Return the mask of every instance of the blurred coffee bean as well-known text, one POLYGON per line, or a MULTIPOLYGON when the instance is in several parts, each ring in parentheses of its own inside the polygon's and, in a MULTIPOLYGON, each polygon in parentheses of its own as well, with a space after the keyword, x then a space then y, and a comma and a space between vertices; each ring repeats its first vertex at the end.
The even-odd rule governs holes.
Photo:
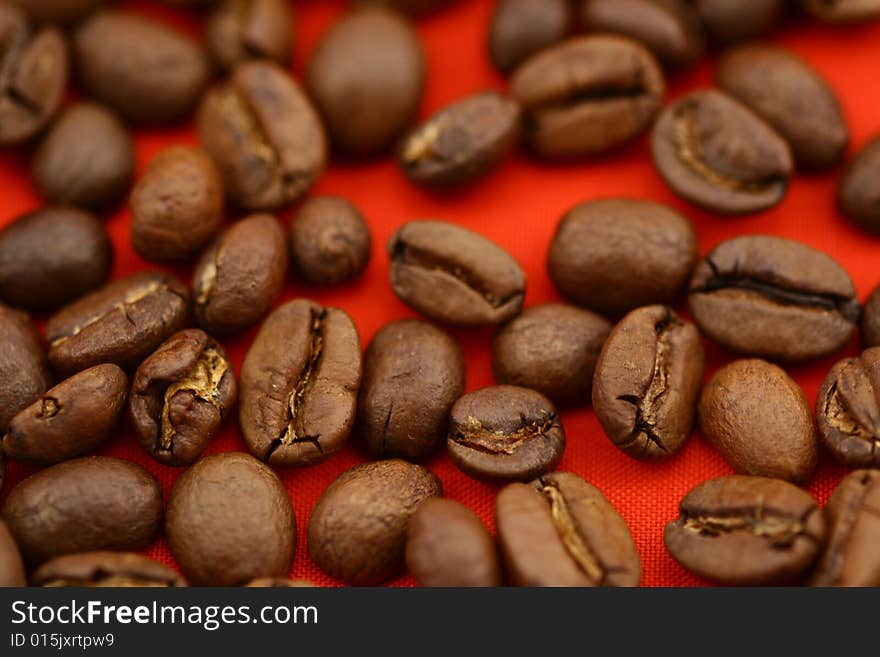
POLYGON ((497 0, 489 28, 488 41, 489 55, 496 69, 503 74, 508 74, 533 55, 550 46, 560 42, 571 32, 574 24, 574 14, 570 0, 497 0))
POLYGON ((272 59, 283 65, 289 64, 292 49, 293 5, 287 0, 222 0, 207 18, 205 25, 205 36, 207 47, 215 63, 223 69, 229 70, 244 59, 259 58, 272 59))
POLYGON ((840 182, 837 195, 837 206, 843 215, 862 229, 873 234, 880 234, 880 173, 880 135, 863 146, 849 165, 840 182))
POLYGON ((96 551, 59 556, 43 564, 32 576, 31 581, 33 586, 50 587, 124 588, 135 587, 161 588, 187 586, 186 581, 172 568, 152 560, 138 553, 124 552, 96 551))

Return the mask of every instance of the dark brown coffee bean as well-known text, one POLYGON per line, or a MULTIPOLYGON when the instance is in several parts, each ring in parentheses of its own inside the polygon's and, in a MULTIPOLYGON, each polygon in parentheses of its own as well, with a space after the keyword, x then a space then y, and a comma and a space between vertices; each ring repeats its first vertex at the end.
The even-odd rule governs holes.
POLYGON ((719 44, 727 44, 746 41, 765 35, 776 25, 782 13, 785 0, 685 0, 690 4, 695 6, 705 27, 713 41, 719 44))
POLYGON ((280 306, 265 321, 242 365, 240 377, 240 422, 245 441, 253 455, 273 465, 308 465, 322 461, 343 447, 355 422, 356 402, 362 374, 361 344, 356 328, 349 315, 337 308, 325 308, 307 299, 298 299, 280 306))
POLYGON ((880 178, 880 135, 863 146, 848 167, 839 185, 837 196, 837 205, 841 213, 856 225, 873 234, 880 234, 880 187, 877 183, 880 178))
POLYGON ((101 363, 114 363, 126 369, 134 368, 172 334, 184 328, 189 318, 189 295, 187 289, 174 278, 166 274, 153 272, 143 272, 129 277, 117 280, 65 307, 49 319, 46 326, 46 336, 49 342, 49 359, 56 371, 65 374, 71 374, 101 363))
POLYGON ((366 268, 371 255, 372 241, 368 226, 360 212, 350 202, 340 197, 323 196, 310 199, 304 203, 291 225, 290 237, 292 264, 299 276, 309 283, 320 285, 330 285, 346 282, 356 277, 366 268))
POLYGON ((778 204, 785 194, 794 168, 790 147, 773 128, 744 105, 723 93, 715 90, 701 90, 687 95, 666 108, 656 122, 651 139, 652 156, 658 172, 674 192, 685 199, 708 210, 724 214, 745 214, 758 212, 778 204))
POLYGON ((272 59, 283 65, 289 64, 292 46, 293 6, 285 0, 222 0, 206 20, 205 26, 207 47, 215 62, 223 69, 230 69, 242 61, 253 58, 272 59))
POLYGON ((23 587, 27 585, 27 581, 22 558, 17 546, 4 521, 0 518, 0 587, 23 587))
POLYGON ((784 481, 764 477, 726 476, 704 482, 690 491, 681 501, 679 518, 667 524, 664 533, 664 543, 671 556, 688 570, 700 576, 720 583, 738 585, 780 585, 796 583, 818 557, 826 536, 826 526, 821 510, 809 493, 784 481))
POLYGON ((128 396, 128 378, 118 366, 105 363, 83 371, 60 383, 46 392, 42 397, 16 415, 9 424, 7 432, 2 439, 2 449, 12 460, 39 465, 51 465, 92 452, 107 440, 118 422, 128 396))
POLYGON ((188 329, 172 336, 141 364, 134 377, 130 402, 130 413, 137 436, 142 446, 155 460, 166 465, 178 466, 193 464, 218 432, 223 421, 231 411, 238 395, 234 372, 221 345, 200 330, 188 329))
POLYGON ((313 588, 316 586, 313 583, 306 580, 293 580, 281 578, 257 578, 246 584, 246 587, 253 588, 313 588))
POLYGON ((565 39, 572 30, 574 19, 571 2, 567 0, 497 0, 489 28, 488 41, 489 55, 496 69, 503 74, 508 74, 533 55, 565 39))
POLYGON ((502 575, 496 545, 488 531, 474 513, 458 502, 441 498, 431 498, 421 504, 409 522, 405 556, 408 570, 422 587, 495 587, 502 585, 502 575))
POLYGON ((70 23, 83 17, 103 4, 107 4, 107 0, 13 0, 13 3, 20 6, 32 16, 35 21, 48 23, 70 23))
POLYGON ((229 198, 246 210, 273 210, 289 205, 305 195, 323 171, 327 156, 326 138, 317 113, 300 87, 284 69, 271 61, 250 61, 238 65, 228 80, 207 93, 199 109, 198 128, 203 146, 218 166, 229 198))
POLYGON ((0 32, 3 36, 0 46, 0 66, 3 72, 0 82, 0 147, 26 142, 47 125, 57 112, 67 87, 69 63, 69 56, 67 44, 61 31, 53 27, 33 28, 22 10, 5 1, 0 7, 0 32))
POLYGON ((442 496, 442 483, 432 472, 420 466, 396 459, 362 464, 346 470, 325 491, 310 514, 308 533, 308 548, 313 561, 328 575, 350 585, 377 585, 402 573, 404 568, 407 530, 410 519, 421 503, 431 498, 442 496))
POLYGON ((435 320, 460 325, 486 325, 503 323, 519 313, 525 296, 526 280, 523 270, 509 253, 494 243, 472 231, 445 222, 431 221, 415 221, 404 225, 389 239, 388 250, 391 260, 390 272, 392 289, 402 301, 417 311, 435 320))
POLYGON ((511 94, 522 105, 525 116, 525 137, 534 151, 543 157, 556 158, 601 154, 638 136, 650 126, 660 109, 665 92, 665 83, 662 71, 653 55, 640 44, 627 38, 610 35, 596 35, 577 38, 549 48, 528 60, 517 69, 511 81, 511 94))
POLYGON ((548 270, 557 289, 570 300, 612 317, 619 317, 638 307, 651 304, 673 304, 683 291, 690 277, 698 257, 696 234, 690 222, 672 209, 656 203, 631 199, 606 199, 581 204, 566 214, 559 223, 548 254, 548 270))
POLYGON ((517 144, 520 132, 521 118, 517 103, 495 92, 482 92, 449 105, 412 131, 404 140, 399 153, 400 165, 408 179, 418 185, 437 190, 441 190, 468 185, 488 175, 507 157, 517 144))
POLYGON ((282 226, 273 215, 259 214, 244 218, 227 230, 203 254, 195 270, 193 281, 194 312, 200 326, 210 333, 223 334, 237 333, 257 323, 271 307, 282 290, 288 267, 287 246, 282 226))
POLYGON ((360 0, 363 2, 370 2, 376 4, 383 4, 394 8, 400 11, 416 15, 427 13, 452 4, 457 0, 360 0))
POLYGON ((308 67, 307 86, 325 122, 334 147, 342 153, 358 157, 378 155, 389 149, 414 118, 418 110, 424 86, 425 60, 418 37, 409 23, 394 12, 378 7, 364 7, 353 10, 338 21, 324 36, 313 53, 308 67))
POLYGON ((165 526, 169 547, 180 569, 194 586, 240 586, 258 577, 278 577, 287 575, 293 561, 297 535, 296 521, 289 496, 278 476, 268 467, 246 454, 227 452, 206 457, 184 472, 176 481, 169 497, 165 526))
POLYGON ((52 384, 52 378, 41 338, 36 328, 25 313, 19 312, 0 303, 0 387, 0 433, 5 433, 12 418, 40 397, 52 384))
POLYGON ((91 214, 77 209, 59 206, 41 209, 19 217, 0 231, 0 298, 13 305, 35 312, 55 310, 103 284, 109 276, 113 258, 112 244, 104 224, 91 214))
POLYGON ((514 385, 533 389, 548 397, 557 405, 570 406, 586 405, 590 403, 595 365, 604 342, 613 327, 607 320, 591 312, 563 304, 545 304, 527 309, 498 332, 493 340, 492 351, 493 372, 498 383, 514 385))
POLYGON ((131 140, 122 123, 111 111, 98 104, 80 101, 66 109, 41 142, 32 161, 32 177, 35 185, 43 197, 54 203, 70 204, 96 210, 114 207, 127 193, 134 172, 134 153, 131 140))
POLYGON ((97 551, 59 556, 43 564, 33 575, 31 579, 32 585, 44 587, 85 587, 94 588, 111 587, 120 588, 139 587, 162 588, 187 586, 186 582, 174 569, 152 560, 138 553, 122 552, 97 551))
POLYGON ((6 455, 0 450, 0 492, 2 492, 5 481, 6 471, 6 455))
POLYGON ((596 367, 592 393, 593 407, 605 433, 618 448, 634 458, 651 459, 668 457, 679 451, 693 429, 705 364, 705 354, 698 330, 694 325, 684 321, 668 307, 656 305, 637 309, 625 317, 614 329, 606 341, 596 367))
POLYGON ((158 531, 162 515, 162 493, 160 483, 140 465, 114 458, 94 456, 69 461, 44 469, 24 480, 11 490, 0 510, 27 563, 32 567, 54 557, 74 552, 101 550, 137 550, 150 544, 158 531))
POLYGON ((777 366, 762 360, 752 359, 734 361, 717 372, 703 390, 699 404, 699 425, 702 435, 719 450, 730 465, 739 473, 802 482, 808 481, 815 471, 817 463, 817 438, 810 406, 800 386, 777 366))
POLYGON ((878 285, 865 302, 861 324, 861 331, 863 342, 866 347, 880 346, 880 285, 878 285))
POLYGON ((704 333, 727 348, 740 353, 784 361, 800 361, 823 357, 839 349, 852 337, 860 317, 860 307, 852 281, 838 263, 825 254, 799 243, 771 236, 754 235, 730 239, 716 246, 698 266, 690 283, 689 304, 694 320, 704 333))
POLYGON ((854 587, 869 587, 880 586, 880 555, 876 549, 880 536, 880 470, 858 470, 844 477, 829 499, 825 511, 828 527, 828 540, 823 554, 810 580, 812 586, 854 587))
POLYGON ((501 490, 496 500, 495 519, 501 553, 508 579, 516 586, 557 587, 637 586, 641 578, 640 558, 628 527, 623 519, 598 489, 571 473, 558 472, 544 476, 530 484, 513 483, 501 490))
POLYGON ((845 153, 849 140, 848 128, 836 95, 818 73, 794 53, 771 45, 755 44, 739 47, 728 52, 721 58, 716 74, 717 83, 722 89, 748 106, 769 123, 789 143, 798 166, 810 170, 826 169, 835 165, 845 153), (766 93, 772 88, 773 94, 766 93))
POLYGON ((880 1, 876 0, 801 0, 801 5, 814 16, 827 23, 838 24, 848 24, 864 22, 880 17, 880 1))

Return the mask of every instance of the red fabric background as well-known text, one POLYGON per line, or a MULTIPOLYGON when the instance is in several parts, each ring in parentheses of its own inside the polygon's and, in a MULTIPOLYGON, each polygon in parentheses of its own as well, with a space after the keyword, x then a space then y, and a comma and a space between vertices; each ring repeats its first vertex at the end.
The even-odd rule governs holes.
MULTIPOLYGON (((490 179, 460 194, 437 199, 407 184, 392 159, 367 164, 332 166, 317 184, 314 194, 341 194, 354 202, 367 217, 374 239, 373 259, 363 278, 338 289, 311 289, 291 280, 280 301, 305 296, 345 309, 353 316, 365 346, 382 324, 413 314, 390 291, 384 245, 396 226, 416 218, 439 218, 478 231, 508 249, 522 264, 530 278, 526 305, 560 300, 545 272, 546 251, 560 215, 579 202, 611 195, 626 195, 669 203, 694 221, 703 254, 720 241, 739 234, 766 233, 793 238, 825 251, 846 265, 863 299, 880 279, 877 263, 878 243, 845 223, 834 209, 833 197, 840 170, 822 176, 797 177, 782 205, 758 216, 731 219, 711 216, 679 201, 660 181, 649 158, 645 139, 601 160, 562 165, 541 164, 521 153, 512 158, 490 179)), ((696 435, 678 456, 664 463, 644 464, 624 456, 605 438, 592 410, 580 409, 562 414, 569 442, 561 468, 575 472, 599 487, 628 521, 643 562, 644 586, 686 586, 702 584, 668 557, 662 542, 662 526, 677 514, 677 501, 692 487, 708 478, 732 472, 718 454, 696 435)), ((798 52, 821 72, 840 96, 851 129, 852 151, 880 129, 880 23, 852 28, 829 28, 799 18, 775 33, 771 39, 798 52)), ((485 54, 485 34, 494 0, 464 0, 458 5, 420 21, 417 26, 429 60, 429 80, 422 109, 423 117, 461 96, 486 88, 504 89, 505 81, 492 70, 485 54)), ((295 507, 299 531, 293 575, 323 585, 338 584, 317 570, 306 550, 308 513, 322 492, 341 472, 364 459, 348 447, 326 463, 311 468, 280 470, 295 507)), ((27 151, 0 154, 0 226, 40 204, 27 175, 27 151)), ((300 79, 308 56, 320 35, 349 4, 339 0, 311 0, 298 3, 294 74, 300 79)), ((442 479, 446 495, 472 508, 491 527, 495 488, 468 479, 443 454, 428 464, 442 479)), ((492 384, 489 345, 493 330, 454 331, 467 353, 467 390, 492 384)), ((166 497, 179 470, 159 465, 145 455, 125 425, 100 453, 140 462, 161 481, 166 497)), ((198 144, 191 124, 169 130, 136 132, 137 172, 142 173, 158 150, 175 143, 198 144)), ((117 254, 113 275, 117 277, 155 266, 138 259, 129 244, 129 212, 124 207, 107 220, 117 254)), ((837 358, 858 352, 855 338, 843 353, 822 361, 789 369, 813 402, 825 373, 837 358)), ((809 489, 823 503, 845 472, 823 450, 820 469, 809 489)), ((122 4, 197 34, 199 25, 191 16, 147 2, 133 1, 122 4)), ((712 82, 713 59, 670 80, 670 98, 712 82)), ((246 449, 233 420, 206 453, 246 449)), ((256 329, 225 342, 237 371, 256 329)), ((732 356, 710 344, 707 377, 732 356)), ((6 491, 35 469, 10 462, 6 491)), ((174 564, 163 537, 145 552, 164 563, 174 564)), ((188 282, 191 271, 180 268, 174 272, 188 282)), ((411 578, 402 577, 393 584, 411 585, 411 578)), ((281 215, 289 223, 292 209, 281 215)))

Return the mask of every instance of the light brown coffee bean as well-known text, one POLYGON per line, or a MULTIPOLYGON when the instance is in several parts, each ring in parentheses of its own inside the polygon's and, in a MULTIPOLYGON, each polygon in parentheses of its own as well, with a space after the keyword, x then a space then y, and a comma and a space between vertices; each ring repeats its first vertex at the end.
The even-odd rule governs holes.
POLYGON ((876 183, 880 174, 880 136, 877 136, 862 146, 848 166, 839 184, 837 195, 837 206, 840 212, 853 223, 871 234, 880 234, 880 192, 876 183))
POLYGON ((216 64, 225 69, 230 69, 245 59, 258 58, 272 59, 283 65, 289 64, 294 20, 293 5, 285 0, 222 0, 207 18, 205 25, 205 36, 208 49, 216 64))
POLYGON ((43 564, 32 576, 31 583, 35 586, 56 588, 60 587, 115 588, 144 587, 155 588, 184 587, 188 584, 173 568, 166 566, 137 553, 100 551, 59 556, 43 564))
POLYGON ((497 0, 491 20, 488 37, 488 48, 490 59, 497 70, 504 74, 510 73, 530 57, 554 44, 561 42, 573 29, 575 23, 572 3, 567 0, 497 0))

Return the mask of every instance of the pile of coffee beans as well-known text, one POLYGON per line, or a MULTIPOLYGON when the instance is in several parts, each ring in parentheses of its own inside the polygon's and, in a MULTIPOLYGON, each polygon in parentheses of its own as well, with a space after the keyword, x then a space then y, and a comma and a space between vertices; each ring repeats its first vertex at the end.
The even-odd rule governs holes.
MULTIPOLYGON (((289 578, 299 540, 323 573, 347 585, 378 585, 408 571, 423 586, 639 586, 644 567, 628 524, 602 491, 577 474, 560 470, 567 445, 583 439, 564 428, 563 411, 590 405, 623 470, 637 460, 659 469, 685 447, 696 429, 736 473, 693 484, 662 534, 668 554, 693 574, 717 583, 880 587, 880 426, 880 286, 863 306, 848 272, 827 254, 799 242, 751 232, 722 241, 701 258, 694 226, 680 211, 638 196, 585 200, 561 216, 550 244, 534 244, 562 301, 525 307, 527 279, 523 265, 493 240, 452 222, 412 216, 385 243, 390 292, 421 317, 391 320, 366 343, 347 310, 307 298, 281 299, 289 278, 316 289, 358 284, 373 255, 372 218, 346 198, 312 192, 331 160, 351 166, 387 157, 419 193, 445 195, 479 184, 519 148, 552 168, 587 162, 601 168, 605 155, 651 158, 661 180, 684 201, 716 215, 752 215, 780 204, 794 176, 841 167, 836 206, 862 232, 880 234, 880 135, 843 167, 851 136, 839 99, 820 73, 793 52, 759 40, 789 17, 846 25, 880 18, 880 0, 498 0, 484 29, 486 57, 507 85, 458 98, 417 122, 432 66, 412 21, 463 0, 359 0, 329 27, 311 53, 301 81, 290 73, 299 7, 291 0, 162 0, 202 27, 201 41, 149 13, 112 0, 0 0, 0 146, 29 159, 33 186, 46 203, 0 228, 0 490, 8 461, 42 467, 4 492, 0 506, 0 586, 309 586, 289 578), (278 471, 324 463, 350 444, 362 457, 324 490, 302 528, 278 471), (495 497, 494 533, 464 504, 444 497, 443 482, 428 466, 443 457, 495 497), (128 199, 130 248, 153 268, 113 277, 115 252, 104 221, 128 199), (137 176, 133 131, 178 128, 190 121, 198 130, 197 144, 183 140, 160 151, 137 176), (158 466, 180 469, 169 491, 142 465, 94 453, 126 430, 158 466), (496 385, 468 391, 463 334, 489 345, 496 385), (823 450, 850 471, 823 509, 807 490, 823 450), (709 53, 718 54, 714 83, 667 101, 669 83, 709 53), (791 367, 836 355, 814 406, 791 375, 791 367), (238 423, 243 451, 205 454, 224 426, 238 423), (162 533, 174 559, 175 569, 141 554, 162 533), (248 341, 238 377, 227 350, 231 339, 248 341), (707 377, 707 348, 732 357, 707 377), (865 351, 839 359, 857 332, 865 351), (646 149, 626 148, 642 136, 646 149)), ((630 494, 639 500, 650 493, 633 477, 630 494)))

